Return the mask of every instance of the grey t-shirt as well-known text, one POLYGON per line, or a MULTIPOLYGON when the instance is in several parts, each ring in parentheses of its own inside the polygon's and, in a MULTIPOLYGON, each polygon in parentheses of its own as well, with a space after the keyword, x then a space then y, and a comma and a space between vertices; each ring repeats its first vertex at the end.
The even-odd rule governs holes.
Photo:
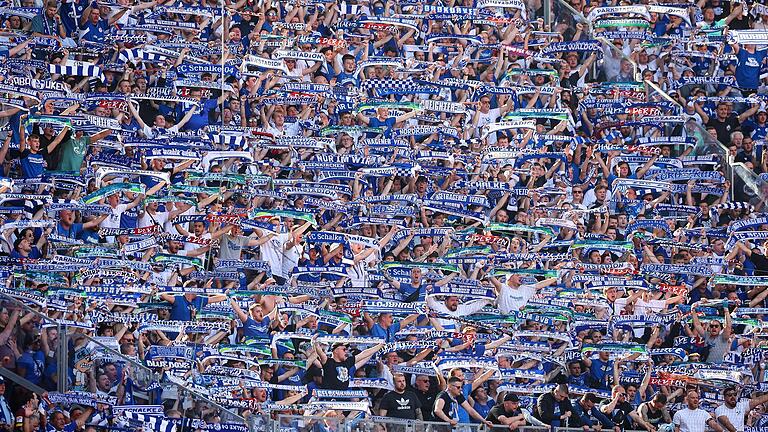
POLYGON ((723 363, 723 358, 725 354, 729 351, 731 343, 728 339, 724 340, 721 334, 714 337, 707 335, 706 340, 707 344, 711 347, 707 358, 707 362, 716 364, 723 363))
POLYGON ((243 247, 248 243, 248 238, 243 236, 234 236, 226 234, 221 237, 220 245, 219 258, 221 260, 237 260, 241 259, 241 254, 243 247))

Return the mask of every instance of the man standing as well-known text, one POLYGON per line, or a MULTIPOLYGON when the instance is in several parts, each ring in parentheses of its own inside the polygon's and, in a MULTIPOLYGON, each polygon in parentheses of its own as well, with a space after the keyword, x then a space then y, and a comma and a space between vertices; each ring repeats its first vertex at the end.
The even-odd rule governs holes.
POLYGON ((326 354, 325 349, 313 340, 313 346, 314 346, 321 364, 323 372, 322 384, 319 388, 334 390, 348 390, 350 379, 355 370, 363 365, 377 352, 385 345, 382 343, 367 349, 354 356, 349 355, 349 346, 345 343, 335 343, 332 348, 330 357, 326 354))
POLYGON ((550 392, 540 395, 536 404, 536 417, 543 422, 553 427, 560 427, 567 424, 569 419, 573 414, 573 407, 568 397, 569 392, 567 384, 560 384, 550 392))
POLYGON ((747 413, 754 408, 768 401, 768 394, 759 397, 748 399, 738 399, 738 390, 734 387, 729 387, 724 390, 724 403, 715 410, 716 417, 720 425, 729 432, 743 432, 745 425, 745 418, 747 413))
POLYGON ((394 386, 394 390, 390 391, 384 395, 379 407, 379 415, 389 417, 411 420, 423 420, 420 401, 417 395, 411 390, 406 388, 406 381, 405 376, 401 373, 395 373, 393 376, 394 386))
POLYGON ((732 325, 730 313, 726 309, 725 316, 725 323, 724 327, 719 321, 714 320, 709 323, 707 332, 701 324, 696 309, 696 305, 692 305, 691 310, 692 322, 695 332, 702 337, 710 348, 706 362, 718 364, 724 362, 724 356, 730 349, 730 338, 732 331, 732 325))
POLYGON ((5 397, 6 385, 3 377, 0 377, 0 428, 3 428, 4 425, 9 428, 13 427, 15 423, 15 419, 11 410, 5 397))
POLYGON ((627 400, 627 394, 626 390, 622 385, 616 384, 612 390, 612 398, 604 400, 599 407, 600 411, 613 421, 616 424, 628 430, 633 428, 633 420, 639 423, 641 419, 627 400))
POLYGON ((616 425, 598 409, 595 406, 598 401, 597 395, 590 392, 585 394, 573 405, 574 410, 573 423, 568 426, 581 427, 586 431, 592 429, 599 430, 600 427, 613 428, 615 432, 620 432, 620 427, 616 425))
POLYGON ((274 325, 273 314, 276 314, 278 309, 274 308, 269 315, 265 315, 261 304, 255 303, 249 308, 250 316, 240 308, 237 299, 231 297, 231 293, 228 289, 226 294, 233 309, 236 315, 243 325, 243 335, 246 340, 258 339, 265 340, 270 340, 270 331, 274 325))
POLYGON ((609 382, 612 372, 615 367, 614 361, 610 360, 610 354, 605 351, 600 351, 596 359, 590 359, 591 352, 585 352, 584 355, 583 362, 588 368, 587 383, 592 388, 605 390, 609 389, 609 382))
POLYGON ((484 419, 474 409, 469 403, 462 393, 463 385, 463 380, 457 377, 453 377, 448 380, 447 388, 437 396, 433 412, 435 416, 435 420, 449 423, 451 427, 456 426, 459 421, 458 410, 459 406, 465 409, 471 417, 476 419, 490 427, 493 426, 491 422, 484 419))
POLYGON ((414 386, 416 395, 420 400, 422 417, 424 421, 434 421, 433 413, 432 409, 437 395, 437 391, 432 389, 431 386, 430 377, 426 375, 417 375, 415 378, 415 382, 414 386))
POLYGON ((28 137, 22 137, 19 151, 21 155, 20 160, 21 173, 23 178, 31 178, 40 177, 43 173, 45 169, 45 162, 43 154, 40 151, 40 144, 39 135, 33 134, 28 137))
POLYGON ((675 426, 675 432, 704 432, 708 426, 718 432, 723 432, 723 429, 714 418, 713 415, 699 408, 699 395, 694 389, 687 393, 686 399, 687 407, 676 412, 673 418, 673 422, 675 426))
POLYGON ((32 19, 30 29, 35 36, 49 36, 65 38, 66 36, 66 31, 59 16, 58 9, 58 2, 55 0, 47 0, 44 13, 35 15, 32 19))
MULTIPOLYGON (((731 47, 737 59, 737 66, 735 75, 739 88, 747 89, 750 94, 755 92, 759 85, 760 81, 760 70, 766 56, 766 49, 758 50, 756 44, 746 44, 742 47, 739 43, 730 43, 731 47)), ((727 36, 727 29, 724 35, 727 36)))
POLYGON ((496 288, 499 310, 504 314, 509 314, 513 311, 518 311, 523 308, 532 297, 540 290, 557 282, 557 278, 549 278, 535 284, 523 284, 521 274, 512 274, 508 276, 506 283, 502 283, 492 276, 491 281, 496 288))
MULTIPOLYGON (((74 136, 70 136, 68 140, 63 141, 58 169, 61 171, 74 172, 79 172, 81 168, 82 164, 90 145, 110 135, 112 131, 109 129, 105 129, 97 133, 89 136, 84 135, 83 130, 75 130, 74 136)), ((55 150, 56 146, 62 140, 55 140, 48 148, 49 153, 55 150)), ((66 134, 67 127, 61 132, 66 134)))

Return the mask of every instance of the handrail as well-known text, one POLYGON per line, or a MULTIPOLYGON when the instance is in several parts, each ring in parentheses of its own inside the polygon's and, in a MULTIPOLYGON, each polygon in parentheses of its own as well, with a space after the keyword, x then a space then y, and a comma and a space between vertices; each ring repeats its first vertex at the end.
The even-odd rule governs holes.
POLYGON ((23 377, 8 369, 4 367, 0 366, 0 375, 7 379, 24 387, 36 394, 41 396, 48 391, 46 390, 23 377))
MULTIPOLYGON (((306 416, 280 414, 272 421, 267 430, 275 432, 285 431, 302 432, 311 430, 315 422, 325 422, 330 430, 337 432, 359 432, 373 430, 365 427, 371 424, 379 426, 386 426, 388 431, 390 426, 397 426, 396 431, 411 432, 434 430, 472 431, 481 432, 496 432, 509 429, 509 425, 494 425, 489 427, 484 424, 474 423, 461 423, 452 427, 447 422, 432 422, 394 418, 388 418, 377 417, 373 418, 351 419, 342 417, 306 416)), ((515 429, 519 432, 584 432, 584 428, 566 427, 534 426, 522 426, 515 429)), ((641 430, 627 430, 623 432, 646 432, 641 430)), ((589 429, 590 432, 596 429, 589 429)))
MULTIPOLYGON (((562 6, 569 10, 574 17, 579 19, 582 23, 590 24, 589 20, 580 12, 575 9, 569 4, 563 0, 558 0, 558 3, 562 6)), ((590 26, 590 28, 590 34, 592 30, 590 26)))
MULTIPOLYGON (((712 137, 700 123, 694 122, 695 126, 699 132, 717 146, 725 157, 724 165, 729 172, 731 187, 731 198, 734 198, 735 177, 738 170, 742 170, 749 175, 759 178, 759 176, 743 162, 736 162, 730 157, 728 148, 722 143, 714 137, 712 137)), ((668 101, 683 109, 679 102, 670 96, 655 83, 646 79, 645 83, 661 96, 668 101)), ((759 189, 755 185, 745 179, 743 175, 738 174, 742 181, 753 190, 764 204, 767 200, 759 193, 759 189)))
MULTIPOLYGON (((755 172, 742 162, 734 162, 730 156, 728 148, 720 142, 708 134, 701 124, 695 123, 697 130, 702 136, 711 138, 711 140, 719 149, 724 158, 724 165, 727 171, 731 185, 730 196, 734 199, 735 178, 737 175, 755 194, 764 204, 768 202, 768 196, 763 196, 760 192, 758 185, 760 178, 755 172)), ((622 51, 607 40, 595 33, 591 23, 581 12, 576 10, 564 0, 557 0, 561 6, 568 10, 577 21, 588 24, 589 33, 603 45, 620 54, 621 58, 629 62, 633 68, 633 74, 636 81, 643 82, 648 86, 652 88, 662 97, 683 109, 679 102, 671 97, 654 83, 648 80, 643 81, 639 71, 639 65, 622 51)))
MULTIPOLYGON (((160 382, 162 376, 153 370, 113 349, 85 334, 80 334, 84 337, 91 343, 97 345, 119 359, 148 374, 156 382, 160 382)), ((164 383, 171 384, 179 389, 184 391, 191 395, 194 399, 201 400, 227 414, 237 421, 247 424, 247 420, 242 416, 211 400, 206 396, 182 384, 166 380, 164 383)), ((60 340, 66 340, 66 334, 62 332, 62 328, 67 328, 46 315, 39 312, 13 297, 4 293, 0 293, 0 297, 4 299, 9 300, 20 307, 24 310, 38 316, 44 323, 54 324, 58 326, 60 340)), ((59 364, 59 368, 63 367, 67 374, 62 374, 60 370, 58 376, 68 377, 69 371, 66 371, 69 361, 65 361, 59 364)))

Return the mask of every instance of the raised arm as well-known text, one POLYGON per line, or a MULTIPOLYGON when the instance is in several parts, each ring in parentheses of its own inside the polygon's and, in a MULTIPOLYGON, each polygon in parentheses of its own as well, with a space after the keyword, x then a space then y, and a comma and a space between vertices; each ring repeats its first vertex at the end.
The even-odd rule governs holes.
POLYGON ((52 153, 56 148, 63 140, 69 130, 70 130, 69 125, 66 125, 59 133, 55 138, 47 147, 47 152, 52 153))
POLYGON ((694 330, 698 335, 702 337, 706 337, 706 332, 704 328, 702 326, 696 312, 696 305, 692 305, 691 310, 692 322, 694 330))
POLYGON ((230 292, 228 289, 226 292, 230 305, 233 309, 238 318, 243 323, 247 322, 248 317, 246 313, 241 309, 238 303, 234 298, 230 296, 230 292))

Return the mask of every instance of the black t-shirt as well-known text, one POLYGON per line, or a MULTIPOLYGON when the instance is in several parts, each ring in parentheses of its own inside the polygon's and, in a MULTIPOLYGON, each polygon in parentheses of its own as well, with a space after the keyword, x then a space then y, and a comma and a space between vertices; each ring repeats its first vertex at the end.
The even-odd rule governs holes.
MULTIPOLYGON (((459 420, 458 412, 458 408, 466 399, 463 394, 459 394, 455 399, 450 396, 446 391, 442 391, 436 398, 435 402, 436 404, 438 400, 443 399, 444 403, 442 410, 447 417, 451 419, 459 420)), ((442 421, 442 419, 434 418, 438 421, 442 421)))
POLYGON ((412 391, 408 389, 405 389, 404 393, 400 394, 394 391, 388 392, 382 399, 380 406, 380 409, 387 410, 387 417, 412 420, 416 420, 416 410, 421 408, 421 403, 417 395, 412 391))
MULTIPOLYGON (((617 425, 621 426, 624 429, 633 429, 633 423, 631 418, 629 414, 634 410, 632 406, 628 401, 624 401, 620 403, 617 403, 612 412, 606 416, 617 425)), ((609 404, 611 402, 607 399, 606 402, 600 406, 602 412, 602 407, 609 404)))
POLYGON ((709 120, 706 126, 715 128, 717 135, 717 140, 727 145, 731 143, 731 133, 738 129, 740 125, 737 117, 732 115, 727 117, 725 121, 720 121, 714 114, 709 120))
POLYGON ((504 408, 503 403, 500 403, 491 408, 489 412, 486 417, 486 419, 495 425, 499 425, 502 424, 498 417, 502 416, 509 417, 514 417, 522 414, 522 411, 520 409, 510 412, 506 411, 504 408))
MULTIPOLYGON (((434 421, 434 416, 433 411, 434 403, 438 392, 433 391, 423 392, 414 390, 415 394, 416 394, 420 401, 423 418, 424 421, 434 421)), ((434 388, 433 384, 430 388, 434 388)))
POLYGON ((753 252, 749 259, 753 263, 755 267, 754 271, 754 275, 759 276, 768 276, 768 259, 763 255, 753 252))
POLYGON ((52 135, 51 138, 46 137, 43 132, 39 130, 39 128, 36 124, 32 131, 39 136, 40 146, 40 150, 39 152, 47 163, 46 170, 53 171, 57 169, 61 156, 62 143, 66 142, 71 136, 71 132, 67 132, 60 143, 51 154, 48 151, 48 147, 56 138, 57 134, 52 135))
POLYGON ((657 425, 661 423, 663 419, 663 414, 664 414, 663 410, 656 410, 652 409, 652 402, 647 402, 641 405, 647 405, 647 414, 648 422, 653 425, 657 425))
POLYGON ((323 379, 321 388, 335 390, 348 390, 351 373, 351 369, 354 367, 355 361, 354 356, 350 356, 344 362, 338 362, 331 357, 330 356, 323 366, 323 379))

